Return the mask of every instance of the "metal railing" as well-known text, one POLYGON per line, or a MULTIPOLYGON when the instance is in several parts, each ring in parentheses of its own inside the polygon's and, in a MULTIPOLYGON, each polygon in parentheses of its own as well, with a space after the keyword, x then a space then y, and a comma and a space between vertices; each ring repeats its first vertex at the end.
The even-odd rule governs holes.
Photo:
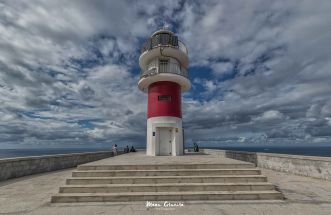
POLYGON ((142 53, 161 46, 177 48, 183 52, 187 54, 188 54, 188 51, 186 47, 183 42, 179 41, 177 36, 171 35, 166 33, 163 33, 155 35, 147 40, 141 49, 141 53, 142 53))
POLYGON ((178 41, 178 48, 185 53, 188 54, 188 51, 185 45, 184 46, 184 42, 183 44, 179 39, 178 41))
POLYGON ((179 64, 177 63, 170 62, 163 64, 161 63, 156 67, 149 69, 145 71, 141 71, 141 73, 140 78, 144 78, 162 73, 168 73, 180 75, 186 78, 189 78, 188 73, 188 71, 179 64))

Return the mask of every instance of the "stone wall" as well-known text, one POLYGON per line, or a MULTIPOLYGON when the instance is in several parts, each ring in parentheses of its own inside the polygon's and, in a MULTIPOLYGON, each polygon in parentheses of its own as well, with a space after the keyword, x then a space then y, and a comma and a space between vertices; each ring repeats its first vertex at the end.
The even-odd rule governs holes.
POLYGON ((331 180, 331 158, 323 157, 291 155, 282 155, 263 153, 257 153, 257 166, 260 167, 285 172, 291 173, 299 175, 307 176, 329 180, 331 180))
POLYGON ((257 154, 253 152, 248 152, 234 151, 230 151, 226 150, 225 153, 226 157, 238 160, 246 161, 252 163, 257 164, 257 154))
POLYGON ((0 159, 0 181, 8 179, 39 173, 75 167, 78 165, 102 159, 107 158, 112 156, 112 151, 101 151, 99 152, 80 153, 64 154, 55 155, 37 156, 26 157, 14 158, 10 158, 0 159))
POLYGON ((309 156, 294 155, 290 155, 270 153, 248 152, 227 150, 205 149, 204 148, 204 152, 208 154, 212 154, 225 157, 249 162, 253 163, 257 166, 263 168, 300 175, 329 180, 331 180, 331 158, 327 157, 309 156))

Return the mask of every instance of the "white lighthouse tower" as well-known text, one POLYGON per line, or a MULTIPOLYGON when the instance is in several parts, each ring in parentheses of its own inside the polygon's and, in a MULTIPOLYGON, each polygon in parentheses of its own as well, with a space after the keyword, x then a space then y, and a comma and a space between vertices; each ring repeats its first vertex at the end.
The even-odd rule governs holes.
POLYGON ((191 86, 187 70, 189 64, 187 48, 178 38, 175 34, 167 29, 162 29, 152 34, 142 48, 139 63, 141 70, 141 75, 138 84, 138 88, 144 92, 148 93, 147 128, 147 155, 154 156, 163 155, 174 156, 183 155, 184 151, 184 146, 182 122, 181 99, 181 93, 189 90, 191 86))

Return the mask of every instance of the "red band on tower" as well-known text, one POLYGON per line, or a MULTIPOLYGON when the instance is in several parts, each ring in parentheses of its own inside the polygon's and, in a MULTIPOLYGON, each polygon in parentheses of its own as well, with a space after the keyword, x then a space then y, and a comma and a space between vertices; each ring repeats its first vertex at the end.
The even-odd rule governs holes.
POLYGON ((154 117, 165 116, 182 117, 181 108, 181 87, 177 83, 166 81, 160 81, 150 85, 148 91, 148 118, 154 117))

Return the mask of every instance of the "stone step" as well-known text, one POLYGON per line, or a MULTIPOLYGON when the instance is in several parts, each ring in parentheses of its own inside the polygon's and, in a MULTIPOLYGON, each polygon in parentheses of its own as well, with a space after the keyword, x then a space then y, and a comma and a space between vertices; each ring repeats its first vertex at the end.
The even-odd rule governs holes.
POLYGON ((248 168, 255 168, 255 165, 251 163, 231 164, 225 164, 221 163, 223 164, 161 164, 139 165, 89 165, 91 164, 86 165, 82 165, 78 166, 77 170, 139 170, 168 169, 233 169, 237 168, 241 169, 248 168))
POLYGON ((242 191, 273 190, 276 188, 270 183, 169 183, 165 184, 120 184, 98 185, 69 185, 60 187, 60 193, 104 193, 127 192, 167 192, 190 191, 242 191))
POLYGON ((85 202, 117 202, 140 201, 172 201, 195 200, 258 200, 268 200, 283 199, 283 196, 280 192, 268 190, 269 191, 217 191, 183 192, 134 192, 112 193, 62 193, 52 196, 51 203, 62 203, 85 202))
POLYGON ((171 183, 226 183, 249 182, 266 182, 267 178, 262 175, 215 175, 211 176, 162 176, 136 177, 138 176, 130 177, 79 177, 71 178, 67 179, 66 184, 70 185, 77 184, 75 185, 90 184, 148 184, 171 183))
POLYGON ((195 176, 202 175, 206 176, 215 175, 257 175, 261 174, 261 170, 257 169, 169 169, 165 170, 96 170, 74 171, 72 174, 73 177, 103 177, 126 176, 195 176))

